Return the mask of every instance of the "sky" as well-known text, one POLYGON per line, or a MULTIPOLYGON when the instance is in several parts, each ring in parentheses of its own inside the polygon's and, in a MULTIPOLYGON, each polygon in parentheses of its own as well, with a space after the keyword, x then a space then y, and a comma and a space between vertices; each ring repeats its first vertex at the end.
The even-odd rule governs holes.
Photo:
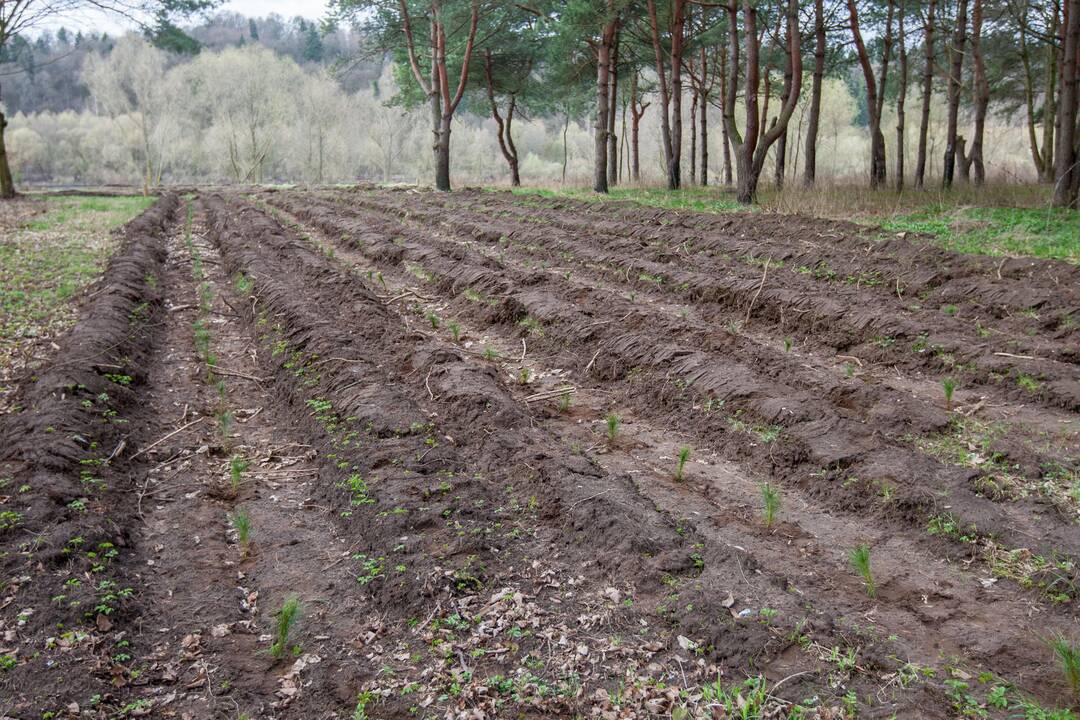
MULTIPOLYGON (((326 14, 327 0, 306 0, 299 2, 292 0, 227 0, 217 10, 236 12, 246 16, 260 17, 275 13, 289 19, 298 15, 311 19, 320 19, 326 14)), ((107 32, 111 34, 119 34, 133 27, 131 23, 115 16, 98 13, 85 12, 76 16, 65 16, 57 18, 56 22, 49 23, 47 28, 54 31, 63 26, 75 30, 107 32)))

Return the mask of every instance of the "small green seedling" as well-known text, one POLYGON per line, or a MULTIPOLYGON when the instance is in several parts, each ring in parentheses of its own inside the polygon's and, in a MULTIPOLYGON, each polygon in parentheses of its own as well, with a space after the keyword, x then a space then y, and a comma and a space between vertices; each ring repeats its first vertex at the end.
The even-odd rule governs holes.
POLYGON ((1070 642, 1064 635, 1059 635, 1049 642, 1064 676, 1070 687, 1071 692, 1076 696, 1080 696, 1080 644, 1070 642))
POLYGON ((767 527, 772 527, 776 519, 776 515, 780 508, 780 498, 779 491, 773 486, 766 481, 760 488, 764 509, 764 519, 767 527))
POLYGON ((944 392, 946 404, 946 411, 951 412, 954 391, 956 387, 956 380, 951 377, 947 377, 942 380, 942 385, 944 392))
POLYGON ((793 341, 791 337, 784 337, 784 344, 785 352, 790 352, 793 346, 793 341))
POLYGON ((613 412, 612 412, 605 416, 607 436, 609 443, 613 444, 616 440, 621 422, 620 416, 613 412))
POLYGON ((461 329, 459 323, 455 321, 448 322, 448 327, 450 331, 455 342, 459 341, 461 336, 461 329))
POLYGON ((519 372, 518 379, 519 384, 524 385, 530 384, 531 376, 531 371, 527 368, 521 368, 519 372))
POLYGON ((484 354, 485 359, 489 360, 493 360, 498 359, 499 355, 498 351, 493 348, 489 346, 485 347, 484 354))
POLYGON ((558 409, 560 413, 567 413, 571 405, 571 394, 568 388, 560 394, 558 402, 558 409))
POLYGON ((273 631, 274 641, 269 649, 269 654, 274 658, 279 659, 284 656, 288 648, 289 635, 300 618, 302 611, 299 597, 294 594, 286 597, 280 608, 274 615, 275 619, 273 631))
POLYGON ((229 468, 230 474, 231 485, 234 492, 238 491, 243 474, 250 466, 250 461, 240 455, 233 455, 230 460, 229 468))
POLYGON ((222 438, 226 443, 229 440, 234 421, 234 415, 229 411, 223 411, 217 414, 218 427, 222 438))
POLYGON ((233 528, 236 532, 238 541, 241 547, 242 557, 247 557, 249 550, 251 523, 250 517, 242 510, 238 510, 231 518, 231 523, 233 528))
POLYGON ((867 595, 872 598, 876 596, 876 585, 872 573, 870 562, 870 547, 866 544, 862 544, 849 550, 849 560, 853 568, 862 578, 864 582, 867 595))
POLYGON ((677 459, 677 463, 675 475, 675 480, 681 482, 684 477, 684 469, 691 453, 691 448, 688 446, 684 446, 679 449, 677 459))
POLYGON ((440 324, 440 317, 433 312, 428 312, 426 316, 433 330, 438 328, 440 324))

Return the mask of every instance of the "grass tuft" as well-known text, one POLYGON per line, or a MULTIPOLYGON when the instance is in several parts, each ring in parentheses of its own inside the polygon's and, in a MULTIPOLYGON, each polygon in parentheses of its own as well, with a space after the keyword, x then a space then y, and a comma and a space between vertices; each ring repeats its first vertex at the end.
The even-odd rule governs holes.
POLYGON ((1080 644, 1074 643, 1061 635, 1059 635, 1049 642, 1052 650, 1073 695, 1080 696, 1080 644))

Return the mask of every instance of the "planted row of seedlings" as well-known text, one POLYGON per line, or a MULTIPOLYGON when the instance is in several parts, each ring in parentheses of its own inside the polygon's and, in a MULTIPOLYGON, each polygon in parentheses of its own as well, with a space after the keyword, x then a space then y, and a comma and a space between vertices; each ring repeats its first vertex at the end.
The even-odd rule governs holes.
POLYGON ((872 289, 883 281, 863 282, 862 272, 849 283, 821 283, 817 278, 836 278, 835 271, 794 263, 785 268, 783 259, 760 251, 735 256, 697 249, 689 239, 673 245, 647 245, 624 237, 590 233, 576 233, 500 221, 459 208, 449 212, 393 200, 393 193, 335 195, 363 207, 447 230, 485 244, 512 245, 531 254, 540 263, 591 273, 641 292, 657 292, 678 301, 700 304, 706 314, 722 316, 729 309, 774 326, 777 336, 803 335, 809 344, 827 347, 874 362, 886 362, 906 368, 964 375, 965 384, 1026 401, 1039 401, 1075 410, 1080 407, 1080 383, 1075 374, 1076 350, 1068 306, 1043 318, 1058 317, 1067 326, 1061 339, 1052 339, 1030 326, 1042 310, 1026 308, 1009 317, 1014 322, 1003 328, 966 310, 961 319, 959 305, 946 302, 930 310, 922 305, 927 298, 903 301, 901 290, 878 299, 872 289))
MULTIPOLYGON (((385 271, 384 280, 392 274, 410 273, 438 288, 446 288, 451 282, 445 278, 463 279, 467 282, 489 281, 493 283, 500 277, 514 279, 511 273, 495 273, 483 267, 471 267, 463 262, 440 267, 430 261, 438 255, 432 251, 431 246, 438 243, 430 237, 423 247, 408 241, 408 230, 399 227, 398 242, 393 240, 394 235, 385 235, 380 239, 374 236, 379 234, 377 223, 373 223, 371 218, 366 218, 364 223, 353 226, 341 224, 324 228, 328 237, 337 238, 348 235, 346 241, 354 238, 370 258, 380 263, 381 271, 385 271), (421 255, 413 255, 413 251, 424 254, 425 265, 419 262, 421 255), (361 224, 366 231, 360 229, 361 224)), ((466 296, 462 302, 451 304, 454 309, 463 311, 462 317, 468 315, 474 320, 488 321, 485 317, 506 318, 504 325, 508 326, 523 315, 505 312, 506 297, 489 303, 497 297, 489 293, 494 291, 495 287, 485 287, 485 291, 476 290, 474 285, 470 287, 472 299, 468 297, 469 291, 461 293, 466 296)), ((556 354, 565 348, 565 336, 560 337, 561 332, 558 326, 545 321, 533 328, 524 327, 530 331, 529 338, 530 347, 536 347, 556 354)), ((1046 647, 1036 647, 1029 642, 1026 652, 1030 658, 1045 653, 1046 647)), ((1012 615, 1022 615, 1023 601, 1005 604, 1011 606, 1006 612, 1012 615)), ((775 489, 769 496, 772 500, 766 500, 766 506, 772 505, 775 514, 775 489)), ((694 410, 693 424, 700 424, 697 414, 701 408, 700 403, 694 410)), ((455 253, 461 259, 466 254, 459 248, 455 253)), ((1005 607, 997 607, 995 613, 1003 611, 1005 607)), ((458 291, 451 289, 450 295, 456 295, 458 291)), ((299 216, 301 208, 293 207, 299 216)), ((798 577, 795 582, 800 583, 804 578, 798 577)), ((271 202, 279 203, 276 195, 271 202)), ((544 298, 544 302, 550 302, 550 298, 544 298)), ((513 297, 516 302, 521 295, 513 297)), ((584 358, 589 356, 585 353, 581 353, 584 358)), ((582 323, 577 321, 577 326, 581 327, 582 323)), ((624 377, 617 380, 623 383, 624 377)), ((745 446, 745 439, 740 443, 745 446)), ((345 253, 338 252, 339 257, 345 253)))
MULTIPOLYGON (((677 423, 699 413, 709 419, 692 418, 688 430, 711 440, 726 433, 729 450, 764 471, 789 477, 837 507, 874 509, 930 528, 940 515, 957 532, 935 533, 961 542, 960 551, 966 553, 975 543, 993 557, 1002 554, 1001 543, 1027 546, 1029 536, 1046 533, 1040 504, 1021 502, 1029 519, 1021 534, 994 538, 990 533, 1015 526, 1016 507, 1003 507, 977 494, 985 484, 969 468, 945 468, 904 440, 908 436, 946 429, 945 412, 928 413, 915 402, 902 403, 883 389, 856 384, 845 386, 802 368, 798 360, 766 351, 734 334, 716 334, 700 323, 695 333, 684 333, 690 322, 666 317, 622 299, 577 286, 561 277, 522 272, 450 244, 418 236, 417 231, 367 218, 348 221, 322 211, 317 202, 294 203, 274 195, 272 201, 313 222, 332 237, 350 236, 375 260, 398 263, 415 276, 453 298, 453 306, 486 322, 516 323, 535 348, 558 353, 582 343, 586 350, 577 354, 578 370, 587 363, 599 373, 615 373, 607 379, 668 388, 662 394, 677 423), (602 317, 620 318, 620 322, 594 319, 560 297, 584 298, 583 307, 604 307, 602 317), (764 459, 745 443, 747 433, 773 447, 764 459), (535 288, 542 282, 551 292, 511 292, 516 287, 535 288), (622 324, 651 328, 650 333, 626 333, 622 324), (753 357, 753 363, 734 362, 731 357, 753 357), (656 377, 642 375, 652 363, 656 377), (906 470, 916 482, 898 475, 906 470)), ((1050 559, 1043 582, 1050 587, 1049 595, 1063 600, 1070 598, 1077 529, 1069 521, 1035 553, 1050 559)))
POLYGON ((983 299, 982 311, 997 319, 1032 308, 1056 312, 1075 310, 1079 277, 1076 265, 1061 261, 977 256, 949 251, 908 233, 890 235, 853 224, 777 214, 741 215, 658 210, 630 203, 617 207, 568 199, 472 192, 468 202, 489 212, 531 216, 533 221, 577 232, 609 234, 660 243, 660 247, 679 248, 689 239, 695 248, 742 258, 759 255, 778 258, 792 267, 822 268, 822 278, 857 284, 859 277, 868 271, 882 280, 871 284, 883 297, 894 293, 897 283, 909 297, 931 292, 938 303, 964 305, 975 295, 983 299))
POLYGON ((17 410, 0 420, 0 544, 0 712, 18 717, 53 717, 63 709, 51 689, 66 687, 87 697, 106 698, 115 686, 138 678, 122 625, 142 609, 141 584, 130 555, 135 497, 130 480, 137 465, 131 450, 141 439, 145 365, 155 344, 162 311, 160 281, 164 249, 163 237, 179 204, 176 195, 168 194, 121 229, 122 243, 108 263, 99 287, 89 292, 79 320, 63 341, 61 351, 45 370, 22 387, 17 410))
MULTIPOLYGON (((699 663, 686 670, 693 680, 723 668, 747 667, 752 656, 760 662, 801 643, 815 660, 822 652, 846 658, 853 650, 815 613, 800 624, 804 599, 783 590, 789 584, 749 556, 713 543, 686 524, 650 507, 622 478, 608 476, 594 465, 558 447, 549 432, 535 426, 490 366, 429 333, 405 330, 399 317, 364 282, 335 265, 324 253, 292 237, 264 215, 210 199, 214 233, 230 271, 252 278, 258 302, 252 320, 264 333, 263 346, 277 350, 276 379, 294 406, 308 408, 344 463, 335 489, 326 488, 327 498, 340 507, 344 527, 357 538, 357 583, 371 594, 371 605, 397 619, 419 612, 418 601, 451 609, 494 588, 536 580, 513 567, 552 563, 584 573, 574 594, 586 599, 637 577, 628 606, 597 598, 615 629, 649 628, 628 647, 696 629, 699 663), (715 595, 715 586, 743 573, 768 612, 734 616, 715 595), (339 311, 331 321, 320 309, 332 297, 339 311), (666 625, 656 627, 653 611, 663 604, 666 625)), ((518 632, 511 655, 505 652, 506 635, 497 634, 490 661, 480 652, 463 681, 452 653, 438 661, 438 676, 459 687, 455 698, 472 692, 488 671, 508 679, 510 689, 542 680, 555 688, 551 706, 567 711, 592 701, 569 684, 569 676, 544 677, 531 663, 538 638, 518 632)), ((791 685, 790 693, 821 686, 823 676, 837 677, 846 690, 869 682, 869 673, 832 666, 791 685)), ((590 665, 585 651, 574 664, 582 686, 611 685, 613 677, 590 665)), ((568 603, 567 595, 530 584, 530 591, 568 603)), ((412 699, 380 695, 390 713, 412 699)), ((397 679, 378 680, 373 670, 365 689, 391 687, 397 679)), ((416 642, 439 624, 419 618, 416 642)), ((441 622, 471 626, 471 612, 441 622)), ((883 671, 897 672, 896 663, 864 660, 883 671)), ((869 637, 859 640, 862 649, 882 641, 869 637)), ((566 613, 581 609, 571 601, 566 613)), ((512 701, 529 704, 522 694, 512 701)))

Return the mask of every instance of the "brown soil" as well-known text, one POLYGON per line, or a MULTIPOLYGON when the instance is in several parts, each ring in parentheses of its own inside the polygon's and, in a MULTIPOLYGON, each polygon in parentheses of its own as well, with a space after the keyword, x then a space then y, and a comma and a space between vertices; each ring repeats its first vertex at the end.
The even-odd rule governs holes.
POLYGON ((1045 638, 1075 638, 1080 521, 1077 438, 1080 273, 1069 264, 959 256, 904 238, 870 238, 853 225, 777 216, 715 216, 468 191, 447 195, 365 189, 202 194, 187 207, 171 194, 125 228, 126 240, 51 369, 23 390, 22 412, 5 418, 0 510, 19 515, 0 531, 4 568, 0 597, 1 717, 447 717, 725 717, 711 686, 729 691, 764 675, 774 716, 802 703, 805 717, 840 717, 854 703, 862 717, 951 717, 974 708, 1005 718, 1028 702, 1066 707, 1071 700, 1045 638), (300 599, 300 619, 277 658, 272 653, 274 614, 290 595, 300 599), (868 544, 877 594, 869 597, 847 554, 868 544), (762 485, 781 494, 776 523, 762 520, 762 485), (946 409, 940 382, 947 375, 959 381, 952 407, 946 409), (250 541, 239 541, 236 517, 250 521, 250 541), (676 457, 691 448, 682 478, 675 478, 676 457))

